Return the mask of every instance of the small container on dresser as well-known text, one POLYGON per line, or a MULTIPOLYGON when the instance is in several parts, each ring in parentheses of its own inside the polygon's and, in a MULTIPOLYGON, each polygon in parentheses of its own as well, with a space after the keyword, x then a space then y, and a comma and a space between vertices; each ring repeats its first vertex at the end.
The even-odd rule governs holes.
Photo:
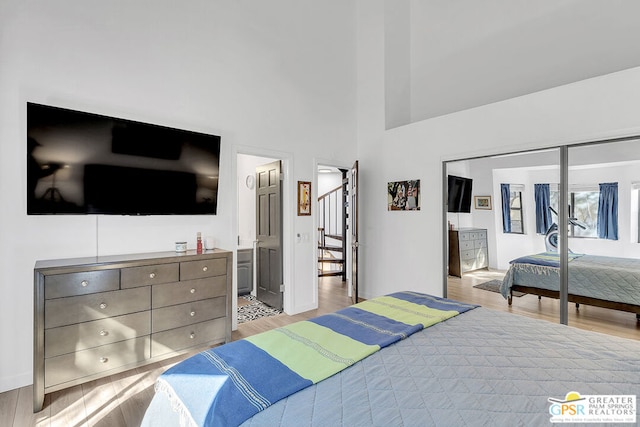
POLYGON ((41 411, 45 394, 200 348, 204 348, 231 340, 231 308, 232 252, 216 250, 202 254, 169 252, 57 260, 37 261, 34 271, 34 412, 41 411))
POLYGON ((466 272, 488 267, 487 229, 475 228, 464 228, 457 230, 449 230, 449 275, 460 277, 466 272))

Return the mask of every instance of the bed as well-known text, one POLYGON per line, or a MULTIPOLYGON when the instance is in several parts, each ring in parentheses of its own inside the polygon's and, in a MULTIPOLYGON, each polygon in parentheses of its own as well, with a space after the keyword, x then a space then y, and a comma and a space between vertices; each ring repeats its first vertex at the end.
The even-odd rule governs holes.
MULTIPOLYGON (((299 425, 338 426, 491 425, 544 425, 549 422, 551 409, 571 393, 585 395, 635 395, 640 389, 640 342, 613 337, 507 313, 499 312, 424 295, 446 305, 463 307, 458 314, 450 315, 424 328, 419 327, 404 338, 396 340, 323 380, 302 388, 237 423, 246 426, 299 425)), ((163 387, 157 387, 156 393, 145 414, 142 426, 174 426, 191 424, 190 416, 163 387)), ((185 382, 179 401, 193 399, 226 381, 227 377, 212 374, 206 387, 202 381, 185 382)), ((158 379, 158 383, 176 367, 178 371, 204 356, 196 355, 171 368, 158 379)), ((223 398, 210 407, 224 410, 235 411, 236 406, 223 398)), ((233 425, 213 416, 201 425, 233 425)), ((266 374, 270 370, 258 363, 258 369, 266 374)), ((394 294, 408 294, 412 298, 423 294, 410 292, 394 294)), ((198 367, 189 373, 199 377, 198 367)), ((229 348, 228 344, 207 351, 229 348)), ((628 416, 635 423, 634 413, 628 416)))
MULTIPOLYGON (((635 313, 638 320, 640 320, 640 259, 609 257, 569 253, 569 301, 577 304, 583 304, 620 310, 635 313)), ((546 252, 523 257, 512 260, 501 287, 501 292, 511 306, 513 292, 517 291, 546 297, 559 298, 559 255, 555 252, 546 252)))

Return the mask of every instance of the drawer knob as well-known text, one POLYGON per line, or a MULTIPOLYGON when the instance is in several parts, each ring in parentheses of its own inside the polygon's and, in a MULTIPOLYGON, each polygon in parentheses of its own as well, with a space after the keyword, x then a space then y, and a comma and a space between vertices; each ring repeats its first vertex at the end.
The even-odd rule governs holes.
POLYGON ((103 336, 108 336, 109 334, 109 332, 105 330, 101 330, 99 333, 99 335, 105 337, 103 336))
POLYGON ((206 266, 205 266, 201 269, 205 272, 208 271, 208 267, 206 266))
POLYGON ((196 290, 195 288, 191 288, 190 291, 191 294, 195 294, 196 290))
POLYGON ((190 314, 191 317, 193 317, 197 314, 196 313, 195 311, 191 311, 190 314))
POLYGON ((88 286, 89 282, 87 280, 83 280, 81 283, 81 286, 84 287, 88 286))
POLYGON ((154 272, 153 272, 149 274, 149 276, 152 280, 153 279, 156 277, 156 273, 154 272))
POLYGON ((107 308, 107 304, 103 302, 104 303, 102 303, 99 305, 100 309, 105 309, 107 308))
POLYGON ((196 338, 195 337, 195 333, 193 332, 191 332, 189 337, 192 339, 196 338))
POLYGON ((109 359, 106 357, 102 357, 99 359, 100 363, 107 363, 109 359))

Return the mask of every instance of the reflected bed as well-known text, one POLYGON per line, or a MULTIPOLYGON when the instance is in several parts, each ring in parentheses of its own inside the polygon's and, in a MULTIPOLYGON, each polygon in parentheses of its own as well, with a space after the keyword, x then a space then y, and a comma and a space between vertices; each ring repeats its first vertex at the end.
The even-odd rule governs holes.
MULTIPOLYGON (((569 301, 578 304, 583 304, 620 310, 635 313, 640 320, 640 260, 631 258, 620 258, 569 253, 569 301)), ((559 256, 554 251, 513 259, 501 286, 501 294, 512 304, 512 292, 516 291, 559 299, 559 256)))

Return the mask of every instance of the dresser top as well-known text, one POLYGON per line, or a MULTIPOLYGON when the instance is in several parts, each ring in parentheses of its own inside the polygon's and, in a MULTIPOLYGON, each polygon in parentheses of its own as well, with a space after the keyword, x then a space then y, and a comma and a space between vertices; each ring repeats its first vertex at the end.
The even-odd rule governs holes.
POLYGON ((43 260, 36 260, 35 269, 66 268, 108 265, 118 264, 137 265, 144 265, 152 261, 164 263, 186 261, 192 261, 200 259, 225 257, 232 253, 221 249, 214 249, 212 250, 203 250, 202 254, 197 254, 195 250, 189 250, 183 253, 173 251, 142 253, 112 255, 89 257, 43 260))
POLYGON ((459 229, 449 230, 452 231, 467 232, 471 232, 486 231, 486 229, 482 228, 476 228, 470 227, 466 228, 464 227, 459 229))

